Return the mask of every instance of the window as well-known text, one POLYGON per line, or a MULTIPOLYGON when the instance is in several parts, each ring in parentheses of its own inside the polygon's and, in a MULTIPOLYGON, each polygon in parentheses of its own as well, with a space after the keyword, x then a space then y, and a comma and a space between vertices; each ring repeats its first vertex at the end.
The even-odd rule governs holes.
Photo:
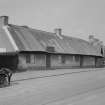
POLYGON ((75 56, 75 61, 79 62, 78 61, 80 60, 79 57, 80 56, 75 56))
POLYGON ((65 55, 62 55, 62 63, 65 64, 66 60, 66 59, 65 55))
POLYGON ((26 63, 30 63, 31 62, 30 55, 26 55, 26 63))
POLYGON ((101 47, 101 53, 103 56, 103 49, 101 47))

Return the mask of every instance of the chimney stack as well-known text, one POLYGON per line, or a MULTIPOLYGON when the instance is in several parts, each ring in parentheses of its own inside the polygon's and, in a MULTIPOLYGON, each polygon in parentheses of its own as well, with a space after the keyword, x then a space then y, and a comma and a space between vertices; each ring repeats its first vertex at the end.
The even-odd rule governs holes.
POLYGON ((61 28, 57 28, 54 30, 56 35, 59 36, 63 35, 62 34, 62 29, 61 28))
POLYGON ((89 35, 89 41, 92 45, 94 42, 94 35, 89 35))
POLYGON ((89 35, 89 39, 94 39, 94 35, 89 35))
POLYGON ((0 16, 0 26, 8 25, 8 16, 0 16))

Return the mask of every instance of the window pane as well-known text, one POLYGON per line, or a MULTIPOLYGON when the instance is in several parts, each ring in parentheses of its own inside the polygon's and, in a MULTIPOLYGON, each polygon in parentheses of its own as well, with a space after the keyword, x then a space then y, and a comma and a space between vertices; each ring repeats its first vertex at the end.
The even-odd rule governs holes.
POLYGON ((26 55, 26 63, 30 63, 30 55, 26 55))
POLYGON ((62 55, 62 63, 65 64, 66 60, 66 59, 65 55, 62 55))
POLYGON ((79 61, 79 56, 75 56, 75 61, 79 61))

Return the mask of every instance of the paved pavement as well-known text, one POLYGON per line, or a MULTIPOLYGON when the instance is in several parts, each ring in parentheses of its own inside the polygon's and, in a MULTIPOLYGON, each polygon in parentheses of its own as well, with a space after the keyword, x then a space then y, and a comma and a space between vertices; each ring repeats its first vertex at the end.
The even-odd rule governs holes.
POLYGON ((101 70, 105 70, 105 68, 84 68, 82 69, 63 69, 49 70, 38 70, 40 71, 29 70, 25 72, 22 72, 13 74, 12 79, 12 81, 21 81, 30 79, 41 78, 52 76, 57 76, 67 74, 77 73, 84 72, 88 72, 101 70))

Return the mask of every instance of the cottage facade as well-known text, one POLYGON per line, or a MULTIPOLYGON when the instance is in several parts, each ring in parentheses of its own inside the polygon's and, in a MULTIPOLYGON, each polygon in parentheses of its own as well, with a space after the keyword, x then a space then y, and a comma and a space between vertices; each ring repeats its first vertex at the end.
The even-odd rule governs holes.
POLYGON ((36 70, 43 69, 48 69, 65 68, 69 68, 92 67, 101 67, 102 65, 101 59, 103 58, 100 50, 93 46, 87 41, 80 39, 72 37, 70 37, 62 35, 61 29, 56 29, 54 33, 33 29, 27 26, 21 26, 10 24, 8 22, 8 17, 6 16, 1 16, 0 19, 0 66, 3 67, 8 67, 14 70, 21 70, 32 69, 36 70))

